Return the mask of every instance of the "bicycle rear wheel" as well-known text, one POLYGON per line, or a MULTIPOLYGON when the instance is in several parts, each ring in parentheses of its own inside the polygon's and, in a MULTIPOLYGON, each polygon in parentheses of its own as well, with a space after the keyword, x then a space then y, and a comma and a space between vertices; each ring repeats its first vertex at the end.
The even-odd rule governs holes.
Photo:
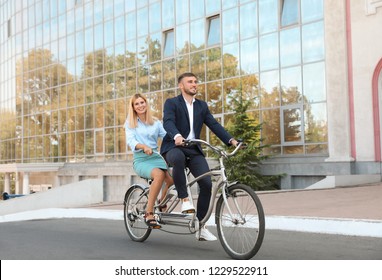
POLYGON ((132 185, 128 190, 125 195, 124 206, 124 221, 127 232, 129 236, 133 241, 142 242, 146 240, 150 236, 151 230, 146 224, 144 220, 144 215, 148 199, 147 192, 146 194, 144 188, 139 185, 132 185))
POLYGON ((227 200, 228 208, 221 195, 216 206, 216 217, 217 229, 220 241, 225 251, 234 259, 250 259, 257 253, 261 246, 263 241, 265 230, 265 221, 263 207, 258 197, 253 190, 249 186, 242 184, 236 184, 229 187, 227 191, 227 200))

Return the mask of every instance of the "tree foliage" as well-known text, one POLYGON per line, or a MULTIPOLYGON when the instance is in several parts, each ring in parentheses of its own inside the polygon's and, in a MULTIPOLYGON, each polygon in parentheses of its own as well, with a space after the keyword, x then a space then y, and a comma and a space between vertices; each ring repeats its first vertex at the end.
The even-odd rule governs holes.
POLYGON ((245 149, 239 150, 236 156, 229 158, 226 162, 227 174, 230 181, 237 180, 252 187, 254 190, 269 190, 278 188, 277 183, 280 176, 265 176, 261 174, 259 168, 261 164, 268 156, 264 155, 262 151, 267 146, 262 144, 261 134, 260 133, 262 124, 257 122, 255 119, 250 118, 247 112, 248 109, 251 105, 251 99, 244 99, 241 89, 236 91, 231 91, 234 113, 234 117, 227 126, 228 131, 237 139, 241 139, 247 145, 245 149))

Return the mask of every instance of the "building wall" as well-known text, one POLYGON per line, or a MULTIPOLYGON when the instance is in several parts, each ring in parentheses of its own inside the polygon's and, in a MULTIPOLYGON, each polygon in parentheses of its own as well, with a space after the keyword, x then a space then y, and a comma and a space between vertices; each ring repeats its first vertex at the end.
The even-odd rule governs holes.
MULTIPOLYGON (((375 13, 368 14, 365 5, 368 1, 351 1, 351 7, 350 11, 351 21, 352 48, 353 60, 353 75, 355 122, 357 161, 375 161, 375 156, 374 143, 375 139, 373 123, 373 110, 374 106, 379 104, 373 104, 372 93, 372 80, 375 69, 382 57, 382 37, 380 34, 382 23, 382 7, 377 8, 375 13)), ((379 92, 379 99, 382 94, 382 92, 379 92)), ((377 2, 381 3, 381 1, 372 1, 377 2)))
MULTIPOLYGON (((137 91, 147 93, 153 102, 155 111, 160 119, 164 100, 176 94, 176 75, 183 71, 196 71, 201 80, 200 97, 210 103, 212 112, 223 125, 227 125, 232 117, 228 104, 230 89, 244 83, 246 94, 257 101, 248 112, 257 120, 266 123, 263 134, 272 148, 268 151, 273 157, 262 166, 264 175, 285 174, 280 183, 283 189, 304 188, 330 175, 381 174, 380 163, 375 161, 375 131, 380 129, 373 126, 376 105, 373 101, 372 78, 377 64, 382 56, 382 39, 379 33, 382 19, 382 1, 321 0, 300 0, 299 21, 277 29, 277 24, 270 27, 266 24, 268 19, 258 11, 267 11, 272 18, 279 16, 281 1, 198 1, 197 13, 192 12, 195 7, 185 8, 186 17, 175 16, 177 9, 168 5, 171 1, 136 1, 135 8, 121 0, 105 3, 102 10, 99 2, 85 1, 75 8, 75 1, 59 2, 64 5, 42 6, 42 1, 2 1, 3 9, 0 14, 2 58, 6 56, 6 61, 1 61, 0 107, 16 111, 16 116, 7 113, 1 125, 8 134, 1 133, 0 172, 35 172, 29 175, 30 184, 38 184, 39 177, 45 183, 50 178, 61 185, 93 178, 104 178, 106 200, 117 199, 128 184, 135 180, 131 164, 131 151, 126 150, 123 127, 129 96, 137 91), (290 135, 285 131, 296 123, 282 124, 289 110, 305 114, 307 109, 315 108, 313 116, 317 130, 306 130, 290 135), (176 48, 179 40, 184 50, 169 57, 160 57, 161 48, 154 45, 147 46, 145 39, 147 34, 163 43, 169 31, 174 30, 176 48), (210 46, 204 45, 203 32, 194 26, 208 27, 206 22, 219 13, 221 21, 221 41, 210 46), (44 176, 39 171, 20 168, 38 162, 48 166, 60 161, 64 166, 44 176), (157 9, 164 2, 173 14, 175 23, 168 24, 168 18, 157 9), (253 17, 247 13, 248 6, 258 17, 252 24, 259 24, 254 32, 245 26, 253 17), (310 4, 319 10, 323 2, 323 14, 310 18, 302 13, 310 14, 310 4), (287 103, 282 87, 292 90, 299 97, 287 103), (308 78, 307 69, 316 64, 324 68, 308 78), (316 46, 318 57, 305 59, 305 55, 316 46), (321 39, 322 25, 324 42, 315 39, 311 32, 321 39), (95 42, 82 41, 88 34, 95 42), (288 34, 294 34, 298 40, 288 40, 288 34), (187 38, 196 45, 187 47, 187 38), (42 46, 51 52, 39 53, 42 46), (246 21, 240 21, 239 15, 247 16, 246 21), (322 91, 318 96, 314 95, 317 87, 322 91), (52 54, 52 59, 38 57, 52 54), (313 84, 322 77, 323 84, 313 84), (124 28, 113 28, 122 22, 124 28), (309 134, 316 132, 315 137, 309 139, 309 134), (159 17, 147 17, 152 12, 159 17), (45 30, 50 36, 40 36, 45 30), (310 31, 309 26, 320 26, 310 31), (144 54, 137 51, 146 48, 144 54), (15 162, 19 165, 6 165, 15 162), (135 56, 127 58, 126 54, 135 56)), ((207 130, 204 136, 207 140, 216 140, 207 130)), ((24 181, 21 174, 18 185, 24 181)))

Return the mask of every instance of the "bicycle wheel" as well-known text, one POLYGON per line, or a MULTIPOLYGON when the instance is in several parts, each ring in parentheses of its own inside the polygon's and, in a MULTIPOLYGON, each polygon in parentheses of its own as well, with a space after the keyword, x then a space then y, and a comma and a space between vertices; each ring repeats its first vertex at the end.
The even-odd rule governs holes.
POLYGON ((263 209, 260 200, 253 190, 249 186, 242 184, 236 184, 229 187, 227 193, 227 205, 224 201, 223 196, 219 197, 216 207, 216 219, 218 235, 221 243, 225 251, 234 259, 250 259, 257 253, 261 246, 264 237, 265 229, 265 221, 263 209))
POLYGON ((145 194, 144 188, 138 185, 134 185, 125 193, 124 208, 124 221, 127 232, 129 236, 133 241, 142 242, 146 240, 150 236, 151 230, 146 224, 144 220, 144 215, 148 199, 147 193, 145 194))

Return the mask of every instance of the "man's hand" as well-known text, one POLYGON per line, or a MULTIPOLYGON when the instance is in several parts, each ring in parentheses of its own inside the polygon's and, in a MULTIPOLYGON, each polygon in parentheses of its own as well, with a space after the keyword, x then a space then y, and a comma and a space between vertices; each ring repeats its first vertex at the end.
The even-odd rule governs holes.
POLYGON ((235 139, 234 138, 230 140, 230 144, 236 147, 237 146, 239 142, 235 139))
POLYGON ((179 136, 175 138, 175 145, 178 146, 182 146, 184 145, 184 141, 185 139, 181 136, 179 136))

